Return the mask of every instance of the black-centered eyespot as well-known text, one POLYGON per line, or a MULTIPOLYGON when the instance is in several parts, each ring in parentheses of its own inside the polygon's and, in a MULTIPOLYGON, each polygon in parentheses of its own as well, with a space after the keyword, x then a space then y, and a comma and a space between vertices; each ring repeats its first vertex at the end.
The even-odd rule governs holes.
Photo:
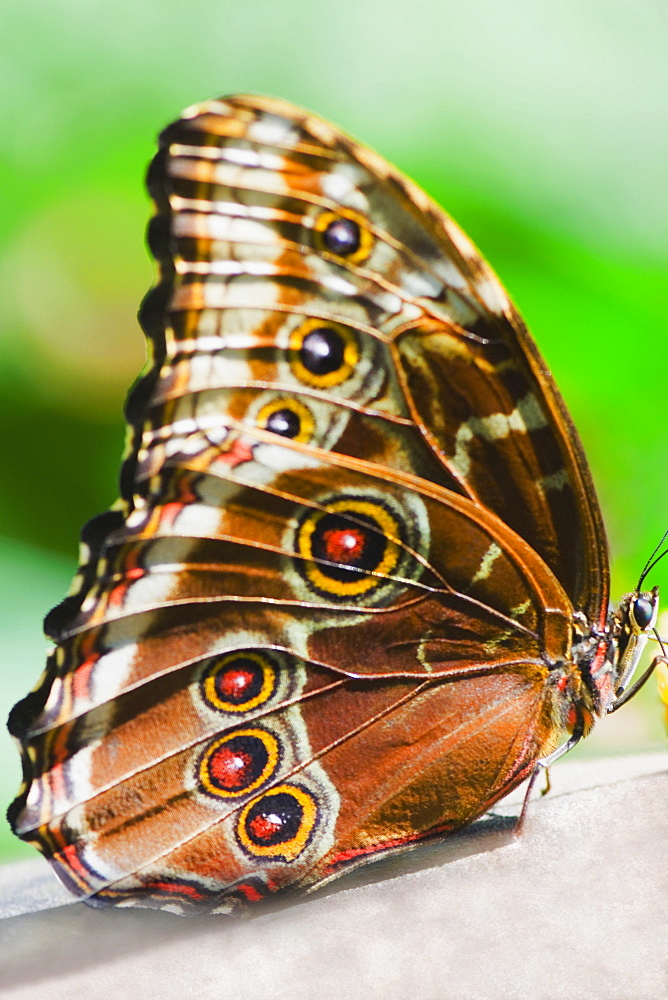
POLYGON ((340 217, 329 222, 322 234, 323 243, 329 251, 340 256, 349 256, 359 250, 361 244, 360 227, 354 220, 344 217, 340 217))
POLYGON ((298 436, 301 428, 301 423, 299 417, 294 411, 284 407, 271 413, 268 418, 265 425, 267 430, 282 436, 290 438, 294 438, 298 436))
POLYGON ((311 441, 315 431, 315 423, 312 411, 302 400, 296 398, 276 397, 264 405, 257 414, 256 418, 258 426, 280 436, 303 442, 311 441))
POLYGON ((289 353, 291 368, 299 381, 314 388, 325 389, 340 385, 353 374, 360 359, 360 349, 357 334, 350 328, 338 323, 309 319, 293 330, 290 336, 289 353))
POLYGON ((632 607, 634 620, 639 629, 644 630, 651 624, 654 614, 655 608, 654 604, 650 599, 643 597, 639 597, 634 600, 632 607))
POLYGON ((339 369, 344 361, 345 342, 340 332, 332 327, 323 326, 311 330, 303 339, 299 353, 301 363, 308 372, 317 375, 326 375, 339 369))
POLYGON ((374 246, 374 236, 368 219, 364 215, 347 208, 339 211, 323 211, 314 219, 314 244, 316 249, 327 252, 345 260, 348 264, 359 264, 368 258, 374 246))

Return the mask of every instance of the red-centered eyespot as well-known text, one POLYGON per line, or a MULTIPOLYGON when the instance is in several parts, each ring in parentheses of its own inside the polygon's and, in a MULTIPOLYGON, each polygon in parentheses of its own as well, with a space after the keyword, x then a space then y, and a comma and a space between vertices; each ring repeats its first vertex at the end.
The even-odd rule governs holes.
POLYGON ((247 804, 240 814, 237 826, 237 835, 241 846, 250 856, 271 858, 277 861, 293 861, 310 842, 318 822, 318 806, 312 794, 300 785, 284 784, 272 788, 247 804))
POLYGON ((303 562, 297 564, 297 569, 319 593, 344 599, 369 592, 377 588, 396 571, 402 554, 399 542, 403 533, 401 524, 391 509, 373 498, 361 496, 342 496, 327 502, 326 509, 307 512, 297 529, 297 547, 303 562))
POLYGON ((277 666, 265 652, 250 650, 242 652, 234 652, 213 660, 203 674, 201 690, 205 701, 210 707, 219 711, 239 713, 250 711, 267 701, 276 690, 277 678, 277 666))
POLYGON ((253 805, 246 820, 246 829, 250 839, 260 846, 267 846, 280 844, 292 840, 299 829, 303 816, 303 806, 295 796, 285 792, 269 793, 253 805))
POLYGON ((322 570, 334 578, 343 581, 358 580, 359 574, 351 573, 350 570, 375 571, 383 561, 389 540, 381 533, 377 521, 363 514, 354 512, 350 518, 337 514, 327 513, 320 517, 311 536, 312 554, 315 559, 328 561, 337 565, 322 570), (357 525, 352 517, 363 523, 357 525))
POLYGON ((361 562, 368 537, 361 530, 343 529, 331 529, 324 532, 322 536, 324 550, 329 560, 333 562, 348 563, 357 563, 361 562))
POLYGON ((219 672, 215 680, 216 691, 222 699, 232 701, 236 703, 242 703, 257 694, 261 685, 261 673, 258 677, 258 669, 245 669, 241 667, 230 667, 229 669, 219 672))
POLYGON ((223 746, 210 757, 209 764, 209 774, 213 783, 220 788, 230 790, 236 790, 246 787, 263 769, 266 762, 266 752, 263 747, 261 752, 253 757, 251 753, 240 749, 235 749, 229 746, 223 746))
POLYGON ((268 843, 274 842, 278 834, 285 833, 286 821, 286 817, 274 812, 267 814, 260 814, 249 819, 247 826, 253 838, 257 841, 268 843))
POLYGON ((212 743, 204 753, 199 766, 199 782, 204 791, 216 797, 239 796, 257 788, 274 772, 279 760, 279 747, 276 738, 269 732, 259 729, 236 731, 212 743))

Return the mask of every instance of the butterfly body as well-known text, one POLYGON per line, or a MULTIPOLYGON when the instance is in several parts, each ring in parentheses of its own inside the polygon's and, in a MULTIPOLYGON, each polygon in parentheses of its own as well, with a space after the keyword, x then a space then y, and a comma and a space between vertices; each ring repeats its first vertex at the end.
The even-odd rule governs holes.
POLYGON ((277 100, 237 97, 193 107, 164 132, 147 181, 157 209, 148 236, 161 276, 141 308, 152 361, 128 398, 129 443, 122 473, 120 503, 84 529, 80 570, 70 597, 49 616, 46 629, 56 645, 40 687, 15 708, 10 724, 23 749, 26 784, 10 813, 16 833, 38 845, 73 891, 94 903, 230 911, 282 891, 306 891, 365 859, 465 826, 530 774, 538 762, 610 709, 636 663, 639 645, 656 617, 657 594, 629 594, 616 613, 608 610, 608 568, 604 529, 582 449, 548 371, 499 282, 452 220, 383 160, 319 119, 277 100))

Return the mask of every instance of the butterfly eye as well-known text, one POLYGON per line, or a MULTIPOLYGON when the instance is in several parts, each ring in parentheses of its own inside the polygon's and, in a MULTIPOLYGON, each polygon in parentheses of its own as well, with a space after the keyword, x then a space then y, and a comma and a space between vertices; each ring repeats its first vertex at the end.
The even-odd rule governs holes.
POLYGON ((318 816, 318 810, 314 797, 299 785, 279 785, 248 804, 241 813, 236 833, 243 849, 253 856, 271 857, 275 860, 291 861, 307 846, 315 828, 318 816))
POLYGON ((310 386, 324 389, 339 385, 352 375, 360 359, 360 352, 356 336, 352 330, 338 323, 329 323, 325 324, 318 320, 309 320, 293 331, 290 338, 290 357, 292 370, 299 380, 310 386))
POLYGON ((369 229, 364 226, 362 216, 359 220, 351 215, 345 215, 332 212, 324 212, 317 219, 315 223, 316 241, 318 248, 342 258, 352 263, 359 263, 368 257, 373 245, 373 237, 369 229))
POLYGON ((273 400, 261 408, 257 415, 257 425, 280 436, 303 442, 310 440, 313 435, 315 425, 312 413, 304 403, 297 399, 280 398, 273 400))
POLYGON ((278 741, 271 733, 258 729, 237 731, 217 740, 208 747, 200 763, 199 778, 202 789, 209 794, 218 797, 234 797, 246 794, 258 788, 275 770, 280 757, 278 741))
POLYGON ((655 615, 656 605, 650 598, 644 596, 640 596, 633 601, 631 607, 631 617, 632 621, 640 631, 644 631, 651 625, 655 615))
POLYGON ((338 501, 329 505, 329 510, 309 513, 298 530, 297 544, 304 561, 301 569, 312 586, 325 595, 345 597, 362 594, 378 587, 386 576, 395 571, 401 551, 395 540, 399 535, 399 524, 389 512, 379 504, 369 501, 351 498, 338 501))

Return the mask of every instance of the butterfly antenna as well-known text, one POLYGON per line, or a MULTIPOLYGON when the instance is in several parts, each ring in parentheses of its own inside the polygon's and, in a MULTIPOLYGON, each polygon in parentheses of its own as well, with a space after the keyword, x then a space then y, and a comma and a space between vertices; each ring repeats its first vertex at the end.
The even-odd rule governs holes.
POLYGON ((653 631, 654 637, 659 644, 662 652, 664 656, 668 655, 665 644, 666 642, 658 633, 654 627, 653 631))
POLYGON ((657 553, 668 536, 668 530, 667 528, 660 540, 650 555, 641 573, 636 590, 640 591, 642 585, 648 574, 661 559, 668 554, 668 548, 664 549, 658 556, 657 553))

